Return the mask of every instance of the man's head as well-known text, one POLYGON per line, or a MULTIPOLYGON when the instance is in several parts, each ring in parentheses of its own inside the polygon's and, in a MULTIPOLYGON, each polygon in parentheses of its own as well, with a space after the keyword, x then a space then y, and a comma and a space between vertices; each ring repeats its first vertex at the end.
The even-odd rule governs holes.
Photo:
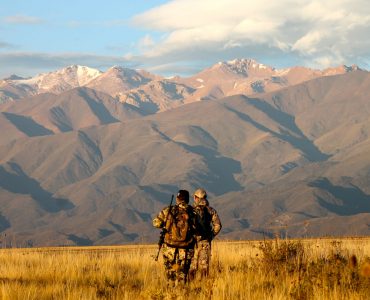
POLYGON ((201 188, 200 188, 196 190, 193 195, 196 202, 204 199, 205 201, 207 198, 207 194, 205 190, 201 188))
POLYGON ((177 195, 176 198, 177 202, 180 203, 184 203, 188 204, 189 202, 189 192, 186 190, 179 190, 177 195))

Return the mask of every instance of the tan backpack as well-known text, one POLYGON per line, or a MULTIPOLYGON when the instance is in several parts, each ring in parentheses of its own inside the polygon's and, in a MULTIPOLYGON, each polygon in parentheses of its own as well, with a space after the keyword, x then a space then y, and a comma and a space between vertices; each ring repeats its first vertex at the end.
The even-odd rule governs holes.
POLYGON ((189 248, 193 246, 194 242, 194 216, 193 209, 190 205, 185 208, 177 205, 170 208, 168 218, 165 226, 166 230, 164 241, 168 246, 176 248, 189 248))

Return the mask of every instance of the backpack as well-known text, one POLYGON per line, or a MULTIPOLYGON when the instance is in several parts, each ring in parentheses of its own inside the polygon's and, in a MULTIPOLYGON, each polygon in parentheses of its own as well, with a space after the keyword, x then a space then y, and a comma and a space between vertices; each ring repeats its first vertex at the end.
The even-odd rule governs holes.
POLYGON ((191 206, 187 206, 186 208, 182 207, 176 205, 176 206, 170 208, 169 213, 166 225, 165 223, 166 233, 164 239, 164 241, 168 246, 178 248, 189 248, 193 245, 194 241, 194 229, 194 215, 193 210, 191 206))
POLYGON ((203 239, 212 239, 213 234, 212 225, 212 216, 208 208, 208 206, 204 205, 199 205, 195 207, 195 212, 197 220, 198 227, 197 234, 202 237, 200 238, 203 239))

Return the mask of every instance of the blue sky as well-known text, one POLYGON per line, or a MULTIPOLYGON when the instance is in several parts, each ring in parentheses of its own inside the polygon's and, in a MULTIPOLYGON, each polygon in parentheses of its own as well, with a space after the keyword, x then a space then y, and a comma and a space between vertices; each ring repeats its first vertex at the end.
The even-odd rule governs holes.
POLYGON ((42 72, 52 71, 73 64, 78 64, 105 70, 114 65, 121 65, 134 68, 143 68, 153 72, 165 75, 189 75, 217 62, 237 58, 253 58, 261 62, 278 68, 300 65, 315 68, 322 68, 344 64, 356 64, 369 70, 370 57, 370 0, 329 0, 325 1, 307 0, 254 1, 246 0, 180 0, 166 1, 162 0, 120 1, 71 0, 59 1, 31 0, 2 0, 0 6, 0 78, 13 74, 24 76, 32 76, 42 72))

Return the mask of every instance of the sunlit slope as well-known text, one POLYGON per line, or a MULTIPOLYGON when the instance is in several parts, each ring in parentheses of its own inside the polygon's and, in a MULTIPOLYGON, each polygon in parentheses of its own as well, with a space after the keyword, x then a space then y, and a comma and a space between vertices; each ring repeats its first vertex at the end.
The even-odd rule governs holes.
MULTIPOLYGON (((73 243, 82 245, 145 241, 153 241, 155 232, 150 223, 155 213, 169 202, 171 194, 182 188, 193 190, 202 185, 209 193, 211 202, 218 210, 225 226, 220 236, 227 238, 247 238, 273 234, 273 228, 287 228, 290 235, 369 234, 370 211, 369 168, 368 111, 369 73, 357 71, 345 75, 321 78, 271 94, 265 94, 260 97, 233 96, 219 100, 207 100, 188 104, 172 110, 148 116, 114 114, 104 100, 107 96, 83 89, 70 91, 68 105, 77 100, 79 111, 71 129, 65 132, 50 127, 50 118, 40 120, 41 113, 34 115, 31 108, 12 107, 7 113, 32 117, 43 129, 45 134, 28 135, 11 142, 7 136, 0 147, 0 188, 1 218, 4 232, 33 240, 37 244, 58 244, 73 243), (95 106, 87 105, 86 95, 105 106, 102 111, 95 106)), ((5 117, 3 121, 8 126, 17 123, 5 117)), ((54 99, 66 99, 63 93, 54 99)), ((19 131, 27 134, 26 128, 19 131)))

